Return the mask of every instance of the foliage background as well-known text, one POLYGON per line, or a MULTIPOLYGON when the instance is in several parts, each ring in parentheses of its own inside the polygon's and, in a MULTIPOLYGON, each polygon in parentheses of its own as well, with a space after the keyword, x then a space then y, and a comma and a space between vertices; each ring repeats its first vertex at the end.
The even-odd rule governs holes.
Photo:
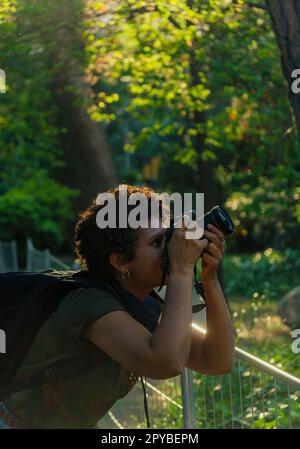
MULTIPOLYGON (((44 0, 2 0, 0 7, 0 67, 6 71, 7 93, 0 95, 0 240, 16 239, 22 245, 29 234, 38 248, 48 247, 62 257, 72 253, 72 234, 79 207, 103 188, 102 178, 83 196, 79 177, 86 176, 84 161, 78 151, 76 133, 78 126, 71 120, 74 109, 86 111, 91 127, 83 127, 83 140, 88 141, 96 128, 106 136, 108 153, 115 166, 119 182, 147 184, 166 192, 205 192, 207 209, 216 204, 225 204, 233 217, 237 230, 228 242, 224 266, 226 292, 239 328, 241 316, 250 331, 256 328, 257 303, 276 321, 276 305, 282 296, 299 283, 300 159, 299 144, 288 98, 288 88, 281 71, 280 58, 264 2, 242 0, 209 0, 198 2, 191 0, 117 0, 44 0), (85 88, 68 109, 71 95, 78 92, 78 78, 85 88), (79 166, 76 176, 69 167, 71 159, 79 166), (153 171, 144 169, 155 160, 153 171)), ((281 322, 278 326, 285 336, 285 349, 279 363, 296 372, 295 356, 291 361, 289 331, 281 322)), ((272 360, 274 350, 268 342, 264 348, 251 340, 244 328, 244 345, 272 360)), ((95 148, 104 149, 104 143, 95 137, 95 148)), ((94 157, 88 145, 85 152, 94 157)))

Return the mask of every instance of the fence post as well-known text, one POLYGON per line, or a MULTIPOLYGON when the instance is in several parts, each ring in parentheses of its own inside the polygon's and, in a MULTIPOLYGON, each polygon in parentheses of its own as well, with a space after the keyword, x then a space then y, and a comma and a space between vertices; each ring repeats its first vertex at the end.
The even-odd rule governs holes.
POLYGON ((185 367, 181 374, 181 383, 182 399, 183 407, 184 429, 196 429, 195 412, 195 397, 193 381, 193 371, 185 367))
POLYGON ((0 353, 6 353, 6 335, 4 330, 2 329, 0 329, 0 353))
POLYGON ((16 240, 13 240, 12 243, 12 255, 13 269, 14 271, 18 271, 19 270, 18 263, 17 247, 16 240))
POLYGON ((32 243, 30 238, 27 238, 26 241, 26 270, 30 272, 31 270, 32 272, 32 243))
POLYGON ((48 249, 46 249, 44 250, 45 264, 45 269, 49 269, 50 267, 50 253, 48 249))
POLYGON ((0 272, 5 272, 5 267, 3 259, 2 248, 2 243, 0 240, 0 272))

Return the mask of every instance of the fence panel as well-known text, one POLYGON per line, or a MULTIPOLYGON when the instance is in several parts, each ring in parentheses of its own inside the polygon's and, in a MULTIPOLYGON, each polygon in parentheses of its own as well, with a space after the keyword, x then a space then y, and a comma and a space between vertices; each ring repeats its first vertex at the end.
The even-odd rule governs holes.
POLYGON ((0 241, 0 272, 17 271, 19 270, 18 263, 17 248, 16 241, 14 240, 12 241, 0 241))
MULTIPOLYGON (((235 362, 231 373, 223 376, 204 376, 198 373, 193 373, 195 396, 196 428, 300 428, 300 379, 287 373, 236 347, 235 356, 235 362)), ((206 332, 200 326, 192 324, 200 332, 206 332)))
POLYGON ((26 271, 37 271, 46 270, 50 268, 57 270, 70 270, 71 267, 52 255, 48 249, 42 251, 38 250, 34 247, 30 238, 27 238, 27 256, 26 271))

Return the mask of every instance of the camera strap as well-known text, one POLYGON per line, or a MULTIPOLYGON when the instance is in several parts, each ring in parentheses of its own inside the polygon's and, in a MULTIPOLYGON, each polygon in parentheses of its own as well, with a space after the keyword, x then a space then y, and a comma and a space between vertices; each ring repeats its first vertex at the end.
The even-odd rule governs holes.
POLYGON ((194 286, 198 296, 199 297, 204 300, 204 303, 193 305, 192 308, 193 313, 199 312, 200 311, 204 308, 205 308, 207 304, 204 292, 203 284, 199 280, 197 277, 197 266, 195 263, 194 270, 194 286))
MULTIPOLYGON (((197 277, 197 266, 195 263, 194 270, 194 286, 198 296, 200 296, 204 301, 204 303, 198 304, 192 306, 192 313, 196 313, 202 310, 207 305, 205 297, 203 285, 199 280, 197 277)), ((163 255, 163 273, 161 283, 158 292, 159 292, 164 285, 165 283, 166 276, 167 272, 169 274, 168 266, 166 266, 165 262, 168 261, 167 244, 166 244, 164 248, 163 255)))

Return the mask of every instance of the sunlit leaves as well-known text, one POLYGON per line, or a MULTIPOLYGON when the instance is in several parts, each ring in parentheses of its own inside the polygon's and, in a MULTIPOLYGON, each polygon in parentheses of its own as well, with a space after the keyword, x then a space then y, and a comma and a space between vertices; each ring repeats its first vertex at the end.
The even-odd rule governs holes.
MULTIPOLYGON (((0 96, 0 164, 1 168, 0 185, 0 206, 1 212, 0 229, 1 239, 24 238, 30 234, 39 237, 42 244, 60 244, 64 239, 64 229, 71 216, 71 200, 75 193, 54 180, 55 171, 62 167, 64 158, 61 139, 66 130, 58 121, 58 109, 53 97, 52 83, 58 81, 53 74, 62 61, 53 57, 54 40, 52 36, 58 33, 59 25, 71 26, 80 6, 78 1, 73 2, 72 14, 68 16, 68 22, 64 23, 63 14, 57 14, 66 4, 49 1, 1 1, 0 8, 0 65, 6 71, 7 85, 7 93, 0 96)), ((77 44, 67 42, 64 50, 68 56, 68 50, 72 51, 72 57, 78 50, 77 44)), ((78 30, 74 29, 74 42, 78 36, 78 30)), ((64 47, 60 41, 60 50, 64 47)), ((77 61, 82 61, 82 54, 77 61)))
POLYGON ((0 24, 7 23, 8 23, 14 20, 16 9, 16 0, 1 0, 0 9, 0 24))

